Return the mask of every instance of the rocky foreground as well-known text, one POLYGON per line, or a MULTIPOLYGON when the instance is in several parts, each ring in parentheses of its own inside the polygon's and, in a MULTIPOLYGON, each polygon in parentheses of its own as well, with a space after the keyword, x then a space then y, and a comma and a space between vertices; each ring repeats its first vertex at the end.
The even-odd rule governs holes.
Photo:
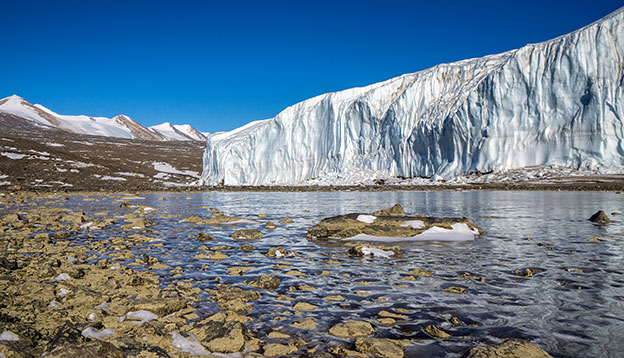
MULTIPOLYGON (((242 276, 241 285, 219 284, 209 294, 218 311, 209 315, 199 309, 202 291, 187 280, 174 280, 165 285, 154 271, 167 270, 172 277, 180 274, 180 268, 168 266, 150 254, 149 249, 164 245, 153 239, 149 214, 154 208, 130 202, 121 196, 114 202, 129 212, 121 217, 105 211, 92 215, 58 206, 64 196, 37 197, 22 193, 3 197, 0 221, 0 357, 181 357, 224 354, 231 357, 290 356, 331 357, 402 357, 411 340, 377 337, 378 327, 367 320, 346 319, 314 335, 328 335, 332 339, 310 342, 278 328, 262 335, 250 329, 253 319, 249 313, 269 294, 282 284, 282 280, 272 273, 246 278, 246 272, 254 267, 230 266, 230 275, 242 276), (90 233, 90 229, 104 230, 113 224, 122 224, 125 234, 101 239, 90 233), (35 205, 34 198, 45 205, 35 205), (144 253, 135 253, 138 246, 144 253)), ((511 340, 497 346, 476 347, 466 353, 466 357, 550 357, 547 353, 528 341, 511 340)), ((258 249, 250 244, 262 238, 262 231, 255 229, 239 229, 232 234, 232 239, 244 243, 238 246, 239 252, 251 252, 258 249)), ((192 216, 184 217, 183 222, 210 224, 230 223, 246 219, 227 216, 214 207, 209 219, 192 216)), ((207 247, 194 258, 206 261, 206 269, 210 269, 210 263, 227 259, 229 247, 222 246, 207 247)), ((376 322, 381 328, 407 317, 401 312, 380 311, 376 322)), ((421 330, 432 339, 448 339, 452 334, 432 323, 421 330)), ((294 328, 309 334, 318 328, 314 319, 304 318, 293 323, 294 328)), ((297 253, 274 246, 265 254, 273 258, 296 257, 297 253)), ((378 246, 350 245, 349 253, 357 257, 378 246)), ((318 307, 303 300, 293 305, 295 312, 313 311, 318 307)), ((199 231, 195 239, 209 243, 214 237, 199 231)), ((431 272, 412 269, 411 274, 418 276, 431 276, 431 272)), ((396 207, 376 214, 401 215, 396 207)), ((289 292, 308 290, 306 285, 291 286, 289 292)), ((465 325, 456 316, 449 321, 455 326, 465 325)), ((398 254, 399 247, 380 247, 398 254)), ((277 300, 289 301, 293 298, 283 294, 277 300)), ((327 296, 328 300, 342 300, 340 296, 327 296)), ((277 226, 267 221, 265 228, 277 226)), ((301 275, 296 269, 287 274, 301 275)), ((286 217, 279 224, 292 222, 286 217)), ((98 200, 87 196, 82 200, 98 200)))

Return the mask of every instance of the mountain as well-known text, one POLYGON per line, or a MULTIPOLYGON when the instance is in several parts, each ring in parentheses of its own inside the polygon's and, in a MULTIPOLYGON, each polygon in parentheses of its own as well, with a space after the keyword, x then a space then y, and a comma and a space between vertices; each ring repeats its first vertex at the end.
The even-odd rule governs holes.
POLYGON ((204 141, 208 138, 205 135, 198 131, 190 125, 173 125, 168 122, 166 122, 159 125, 149 127, 153 132, 157 133, 162 136, 168 140, 181 140, 185 141, 187 140, 204 141))
POLYGON ((118 138, 137 139, 153 141, 188 140, 204 141, 206 138, 189 125, 178 125, 184 132, 178 139, 145 127, 127 116, 123 115, 118 115, 112 118, 94 117, 83 115, 60 115, 39 104, 33 105, 17 95, 14 95, 0 100, 0 113, 6 113, 27 120, 33 125, 42 128, 57 128, 68 132, 118 138))
POLYGON ((607 172, 621 172, 624 168, 624 43, 623 8, 579 30, 546 42, 528 45, 505 53, 440 65, 418 72, 404 75, 373 85, 320 95, 287 108, 272 119, 254 122, 232 131, 208 136, 201 183, 230 185, 293 184, 330 176, 350 178, 355 183, 358 178, 376 176, 452 178, 470 173, 498 172, 535 165, 552 165, 607 172))

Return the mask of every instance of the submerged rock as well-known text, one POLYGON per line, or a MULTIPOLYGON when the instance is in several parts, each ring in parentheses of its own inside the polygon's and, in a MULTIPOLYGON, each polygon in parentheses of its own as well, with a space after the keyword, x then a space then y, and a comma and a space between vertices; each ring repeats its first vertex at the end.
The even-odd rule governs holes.
POLYGON ((382 338, 366 338, 358 337, 355 341, 355 349, 359 352, 369 354, 375 357, 399 358, 404 356, 404 348, 409 345, 409 340, 397 340, 382 338))
POLYGON ((437 326, 432 324, 423 328, 423 331, 427 334, 435 338, 445 339, 451 337, 451 335, 440 328, 437 326))
POLYGON ((196 237, 197 240, 200 241, 208 241, 213 240, 216 238, 211 235, 207 234, 203 232, 199 232, 196 237))
POLYGON ((588 220, 597 223, 610 223, 611 221, 603 210, 599 210, 599 211, 593 214, 588 220))
POLYGON ((483 346, 472 348, 466 357, 469 358, 553 358, 548 353, 544 351, 536 345, 530 342, 516 339, 512 339, 498 345, 492 346, 483 346))
POLYGON ((244 282, 249 286, 254 287, 262 289, 275 289, 281 284, 281 280, 273 274, 266 274, 256 279, 244 282))
POLYGON ((363 337, 371 335, 374 331, 374 329, 370 323, 363 321, 348 321, 337 324, 329 329, 329 333, 334 336, 341 338, 346 338, 363 337))
POLYGON ((334 239, 360 241, 381 241, 385 242, 406 241, 455 241, 472 240, 477 236, 483 233, 482 229, 466 218, 436 218, 423 215, 409 216, 404 216, 399 205, 392 208, 376 212, 372 215, 355 213, 326 218, 310 228, 307 233, 307 239, 334 239))
POLYGON ((282 356, 292 354, 298 351, 298 348, 294 345, 290 344, 286 345, 274 343, 270 343, 263 346, 264 352, 264 356, 269 357, 282 356))

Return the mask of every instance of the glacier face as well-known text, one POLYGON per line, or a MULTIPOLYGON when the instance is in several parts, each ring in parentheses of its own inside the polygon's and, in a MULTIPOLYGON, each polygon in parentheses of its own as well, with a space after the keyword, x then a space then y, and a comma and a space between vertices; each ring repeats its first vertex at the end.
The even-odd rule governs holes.
POLYGON ((441 65, 419 72, 405 75, 365 87, 321 95, 291 106, 271 119, 254 122, 232 131, 210 135, 207 140, 201 183, 235 185, 293 184, 333 173, 347 173, 354 169, 371 170, 402 177, 437 176, 449 178, 471 172, 499 171, 533 165, 559 165, 581 169, 615 171, 624 169, 623 87, 624 83, 624 10, 620 9, 606 17, 577 31, 543 43, 533 44, 501 54, 441 65))

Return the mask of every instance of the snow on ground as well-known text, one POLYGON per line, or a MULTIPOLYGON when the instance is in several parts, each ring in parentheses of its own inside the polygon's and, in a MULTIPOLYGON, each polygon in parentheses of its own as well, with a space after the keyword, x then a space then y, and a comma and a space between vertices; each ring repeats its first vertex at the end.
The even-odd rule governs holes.
POLYGON ((123 172, 116 172, 115 174, 123 176, 127 176, 136 177, 144 178, 144 175, 139 173, 123 172))
POLYGON ((124 181, 128 180, 126 178, 118 177, 106 176, 102 176, 98 174, 94 174, 95 177, 100 179, 101 180, 105 180, 120 181, 124 181))
POLYGON ((365 234, 358 234, 352 237, 341 239, 344 241, 363 241, 386 242, 426 241, 472 241, 479 234, 478 230, 469 228, 467 224, 463 223, 456 223, 451 225, 452 229, 448 229, 434 226, 419 234, 409 237, 394 237, 376 236, 365 234))
POLYGON ((10 159, 15 160, 23 159, 23 158, 28 156, 27 154, 23 154, 6 152, 0 152, 0 155, 7 157, 10 159))
POLYGON ((177 174, 193 177, 198 179, 200 176, 198 172, 187 170, 186 171, 182 171, 178 170, 169 164, 168 163, 160 162, 153 162, 154 170, 158 171, 162 173, 177 174))
POLYGON ((405 222, 399 226, 404 227, 410 227, 414 229, 420 229, 425 227, 424 222, 421 220, 410 220, 405 222))
POLYGON ((48 145, 46 146, 55 147, 63 147, 64 145, 64 144, 49 142, 44 144, 48 145))
POLYGON ((366 215, 362 214, 358 216, 356 220, 359 221, 369 224, 373 223, 376 219, 376 217, 372 215, 366 215))

